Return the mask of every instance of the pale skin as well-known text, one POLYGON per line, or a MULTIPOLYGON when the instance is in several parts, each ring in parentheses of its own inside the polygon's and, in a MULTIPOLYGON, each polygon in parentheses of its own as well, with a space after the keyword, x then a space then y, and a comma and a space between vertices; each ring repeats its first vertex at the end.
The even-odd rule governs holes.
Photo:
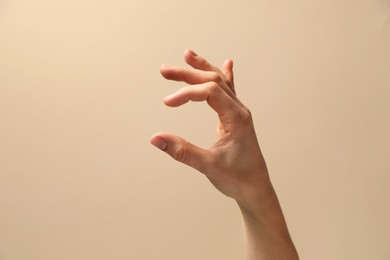
POLYGON ((172 107, 178 107, 190 101, 200 102, 205 101, 217 114, 219 119, 216 142, 208 149, 201 148, 175 135, 167 133, 156 133, 151 139, 151 143, 168 154, 174 159, 191 167, 204 174, 219 191, 237 201, 243 217, 245 227, 247 255, 247 260, 298 260, 298 254, 290 237, 284 217, 277 197, 270 180, 268 170, 259 145, 257 139, 250 111, 236 96, 233 74, 233 63, 231 59, 226 60, 220 69, 213 65, 190 49, 184 52, 184 60, 190 67, 169 66, 165 65, 161 66, 160 71, 163 77, 169 80, 185 82, 189 85, 164 98, 165 105, 172 107))

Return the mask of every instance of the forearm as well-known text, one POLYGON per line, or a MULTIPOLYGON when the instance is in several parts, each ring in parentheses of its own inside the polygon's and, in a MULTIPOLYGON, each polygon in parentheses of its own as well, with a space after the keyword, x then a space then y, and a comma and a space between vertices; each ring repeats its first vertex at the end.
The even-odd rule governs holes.
POLYGON ((247 201, 237 201, 243 216, 248 260, 295 260, 299 259, 298 255, 290 236, 287 227, 278 199, 271 183, 269 182, 257 188, 261 191, 256 196, 252 195, 247 201))

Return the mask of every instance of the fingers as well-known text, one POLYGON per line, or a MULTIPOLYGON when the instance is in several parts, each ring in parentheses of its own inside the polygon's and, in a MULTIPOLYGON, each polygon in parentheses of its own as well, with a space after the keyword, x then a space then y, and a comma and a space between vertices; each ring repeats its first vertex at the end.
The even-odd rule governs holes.
POLYGON ((227 59, 224 63, 222 67, 222 71, 230 82, 231 82, 231 88, 235 94, 234 83, 233 66, 233 61, 231 59, 227 59))
POLYGON ((207 101, 211 108, 213 108, 218 114, 220 119, 223 123, 227 125, 231 125, 237 122, 239 125, 240 119, 244 117, 245 110, 223 90, 214 82, 208 82, 203 84, 193 85, 179 89, 177 92, 168 96, 164 99, 164 103, 168 106, 175 107, 182 105, 190 101, 200 102, 201 101, 207 101))
POLYGON ((189 49, 185 51, 184 58, 187 64, 191 65, 193 68, 205 71, 212 71, 220 73, 221 71, 216 67, 211 64, 205 59, 200 56, 199 56, 192 50, 189 49))
POLYGON ((200 84, 211 81, 221 81, 218 74, 216 72, 204 71, 196 69, 191 68, 187 68, 175 66, 162 65, 160 68, 160 71, 163 77, 169 80, 180 81, 190 84, 200 84))
POLYGON ((160 72, 164 78, 169 80, 180 81, 185 82, 192 85, 195 84, 200 84, 212 81, 217 83, 223 89, 235 100, 240 103, 236 97, 235 92, 233 80, 233 63, 230 59, 225 62, 222 67, 222 72, 216 67, 211 64, 205 59, 197 55, 194 51, 190 50, 185 51, 184 58, 187 63, 194 68, 186 68, 178 66, 174 66, 162 65, 160 68, 160 72))
POLYGON ((185 82, 191 85, 201 84, 209 82, 214 82, 218 84, 223 90, 237 102, 241 104, 235 95, 233 85, 231 86, 227 85, 226 81, 224 78, 225 76, 220 73, 212 71, 204 71, 192 68, 188 68, 172 66, 163 65, 160 67, 160 71, 163 77, 169 80, 180 81, 185 82))
POLYGON ((203 149, 194 145, 183 139, 177 136, 165 133, 158 133, 153 135, 150 142, 155 146, 160 149, 164 151, 176 160, 196 169, 201 172, 204 172, 211 163, 213 156, 211 152, 203 149))
POLYGON ((206 71, 212 71, 218 73, 222 78, 231 90, 234 92, 234 88, 233 73, 232 68, 233 70, 233 63, 231 59, 226 60, 222 68, 222 71, 220 70, 215 66, 211 64, 205 59, 202 57, 197 55, 193 50, 187 49, 184 54, 184 58, 185 62, 194 68, 199 70, 206 71))
POLYGON ((233 61, 231 59, 227 59, 222 66, 222 72, 225 74, 229 81, 230 80, 232 82, 234 81, 233 72, 233 61))

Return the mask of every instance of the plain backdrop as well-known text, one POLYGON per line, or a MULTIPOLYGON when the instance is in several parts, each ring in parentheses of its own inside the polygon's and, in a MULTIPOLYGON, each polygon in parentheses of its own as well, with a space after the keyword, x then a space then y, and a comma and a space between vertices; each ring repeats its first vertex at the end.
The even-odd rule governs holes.
POLYGON ((203 147, 211 146, 215 136, 216 114, 203 103, 192 103, 179 108, 166 108, 162 102, 162 98, 185 84, 165 81, 159 74, 159 64, 184 65, 181 54, 190 47, 215 64, 222 64, 226 57, 234 59, 237 92, 241 100, 251 109, 262 148, 293 238, 302 259, 343 260, 390 259, 390 11, 390 1, 382 0, 278 1, 245 1, 219 0, 211 1, 71 0, 63 1, 41 0, 0 0, 0 260, 77 260, 92 259, 233 260, 245 258, 241 216, 236 202, 218 193, 201 174, 172 160, 149 144, 150 135, 159 131, 174 132, 203 147))

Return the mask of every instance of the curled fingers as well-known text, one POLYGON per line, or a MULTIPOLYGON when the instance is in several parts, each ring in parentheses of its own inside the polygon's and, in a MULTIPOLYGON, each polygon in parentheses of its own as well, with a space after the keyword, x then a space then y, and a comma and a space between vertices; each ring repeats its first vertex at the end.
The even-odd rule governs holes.
POLYGON ((210 63, 204 58, 196 54, 193 50, 187 49, 184 54, 184 58, 185 62, 194 68, 197 69, 205 71, 211 71, 217 73, 221 78, 232 91, 235 95, 234 83, 233 81, 232 60, 229 59, 225 61, 222 67, 222 71, 218 68, 210 63))
POLYGON ((238 99, 231 88, 227 84, 221 73, 213 71, 205 71, 193 68, 187 68, 176 66, 170 66, 164 65, 160 67, 160 71, 163 77, 169 80, 179 81, 187 83, 193 85, 197 85, 204 84, 209 82, 213 82, 216 84, 234 100, 241 106, 244 107, 244 106, 238 99))
POLYGON ((168 96, 164 99, 164 103, 168 106, 175 107, 180 106, 190 101, 200 102, 202 101, 206 101, 212 109, 216 111, 222 123, 227 126, 233 126, 238 123, 243 119, 249 116, 248 111, 242 107, 215 82, 207 82, 201 84, 191 85, 180 89, 176 92, 168 96))

